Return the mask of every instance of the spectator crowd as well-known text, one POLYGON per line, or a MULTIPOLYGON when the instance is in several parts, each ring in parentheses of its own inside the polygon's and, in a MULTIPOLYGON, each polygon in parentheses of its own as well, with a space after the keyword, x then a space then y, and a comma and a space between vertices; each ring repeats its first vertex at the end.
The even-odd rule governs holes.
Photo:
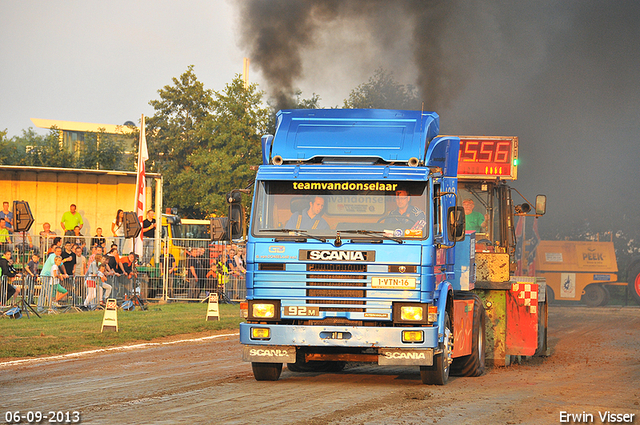
MULTIPOLYGON (((23 289, 27 293, 21 295, 33 303, 35 289, 39 284, 41 299, 49 299, 48 308, 61 308, 71 306, 78 309, 92 309, 104 304, 108 297, 123 299, 137 295, 148 296, 152 289, 147 286, 138 288, 138 266, 151 266, 153 256, 156 226, 155 211, 149 210, 142 224, 143 242, 143 253, 141 259, 133 252, 123 253, 125 244, 123 210, 118 210, 111 225, 111 237, 107 238, 99 226, 92 237, 83 235, 84 221, 75 204, 71 204, 69 210, 61 216, 59 236, 49 222, 45 222, 37 235, 32 235, 28 232, 18 232, 13 230, 13 214, 9 208, 9 202, 5 201, 0 216, 0 270, 2 286, 0 294, 0 306, 10 306, 23 289), (46 297, 42 297, 42 291, 46 291, 46 297)), ((209 244, 205 247, 201 246, 187 247, 179 252, 178 257, 165 245, 160 257, 160 277, 166 284, 166 297, 170 299, 179 298, 197 300, 214 291, 222 292, 230 280, 243 280, 246 272, 246 260, 244 246, 209 244)))

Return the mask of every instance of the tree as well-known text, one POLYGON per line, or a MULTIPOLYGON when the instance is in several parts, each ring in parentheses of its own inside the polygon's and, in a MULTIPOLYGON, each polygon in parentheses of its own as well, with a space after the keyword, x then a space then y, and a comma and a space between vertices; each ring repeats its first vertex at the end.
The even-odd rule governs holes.
POLYGON ((351 91, 348 98, 344 102, 344 108, 360 108, 367 109, 371 108, 419 110, 421 106, 415 87, 411 85, 406 86, 399 83, 393 78, 393 73, 388 72, 381 68, 378 68, 368 82, 360 85, 351 91))
POLYGON ((23 130, 22 135, 13 137, 11 141, 21 152, 20 156, 14 158, 13 165, 37 166, 42 167, 72 168, 76 166, 73 154, 65 150, 60 144, 60 132, 56 128, 52 128, 47 135, 40 135, 35 132, 32 127, 27 130, 23 130))
POLYGON ((186 185, 190 183, 189 202, 200 215, 215 213, 219 215, 227 215, 228 206, 225 195, 231 190, 245 188, 251 184, 255 178, 255 172, 250 167, 261 163, 261 135, 266 134, 269 117, 269 110, 261 105, 264 93, 258 90, 254 83, 245 89, 241 76, 237 75, 222 91, 214 93, 213 109, 214 117, 203 130, 207 134, 212 136, 188 158, 189 170, 181 176, 181 182, 186 185))
POLYGON ((188 213, 194 212, 194 194, 190 192, 194 183, 185 178, 185 174, 189 174, 191 165, 189 159, 196 149, 209 143, 211 136, 205 129, 211 127, 213 104, 212 91, 204 89, 204 85, 198 81, 192 65, 178 78, 172 78, 173 86, 168 85, 158 91, 161 100, 153 100, 148 103, 155 108, 155 114, 146 121, 146 134, 149 152, 149 171, 161 173, 164 177, 164 205, 171 207, 176 207, 188 213))
POLYGON ((150 101, 156 112, 147 122, 147 138, 151 163, 150 171, 162 173, 164 180, 164 202, 166 206, 177 207, 182 215, 197 218, 205 217, 210 214, 226 215, 227 209, 225 194, 232 189, 244 188, 253 181, 255 174, 250 167, 261 163, 261 152, 260 137, 266 130, 268 119, 268 109, 261 107, 263 95, 255 84, 245 88, 239 75, 219 93, 208 90, 199 82, 191 65, 182 76, 173 79, 173 86, 165 86, 159 93, 162 100, 150 101))
POLYGON ((6 137, 7 131, 6 129, 0 132, 0 164, 7 165, 19 165, 19 163, 23 158, 26 150, 19 145, 13 140, 6 137))
MULTIPOLYGON (((105 133, 103 128, 101 132, 84 132, 84 139, 76 158, 76 168, 87 169, 101 169, 131 171, 135 171, 135 164, 133 160, 133 155, 125 154, 124 142, 123 137, 105 133)), ((134 136, 126 136, 131 138, 134 136)), ((134 147, 137 144, 133 143, 134 147)))

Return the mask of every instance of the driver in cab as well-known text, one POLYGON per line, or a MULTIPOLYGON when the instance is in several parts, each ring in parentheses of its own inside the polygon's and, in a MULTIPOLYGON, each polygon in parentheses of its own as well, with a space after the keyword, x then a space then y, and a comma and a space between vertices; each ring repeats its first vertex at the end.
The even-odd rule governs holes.
POLYGON ((395 198, 397 209, 390 212, 387 218, 387 221, 394 221, 406 228, 417 229, 422 229, 426 224, 426 216, 424 212, 415 206, 410 205, 410 197, 407 191, 402 189, 400 189, 395 192, 395 198))
POLYGON ((325 219, 321 217, 325 202, 323 198, 319 196, 315 196, 309 203, 309 208, 301 212, 296 213, 291 216, 286 225, 286 228, 290 229, 319 230, 331 229, 325 219))

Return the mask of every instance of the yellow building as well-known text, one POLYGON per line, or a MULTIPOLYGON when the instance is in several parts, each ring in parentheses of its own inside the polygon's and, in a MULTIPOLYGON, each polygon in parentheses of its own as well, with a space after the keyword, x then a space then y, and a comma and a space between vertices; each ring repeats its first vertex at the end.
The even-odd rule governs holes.
MULTIPOLYGON (((84 221, 82 235, 93 236, 97 227, 101 227, 107 237, 111 236, 111 224, 115 217, 118 209, 134 212, 137 172, 40 167, 0 166, 0 202, 7 201, 12 205, 13 200, 28 202, 35 221, 29 233, 36 236, 42 229, 45 222, 51 223, 51 229, 60 235, 62 230, 60 225, 62 214, 69 210, 70 204, 75 204, 84 221)), ((146 196, 148 209, 153 208, 157 211, 161 211, 162 199, 162 178, 160 174, 146 173, 146 196), (155 206, 152 202, 152 193, 155 188, 155 206)))

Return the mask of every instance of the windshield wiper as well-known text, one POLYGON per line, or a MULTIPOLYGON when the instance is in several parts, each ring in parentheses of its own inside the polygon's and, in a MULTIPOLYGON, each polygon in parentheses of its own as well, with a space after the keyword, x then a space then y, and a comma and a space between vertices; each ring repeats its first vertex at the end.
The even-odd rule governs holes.
POLYGON ((404 242, 402 239, 390 236, 389 236, 383 231, 361 230, 341 230, 341 232, 355 233, 357 234, 372 235, 381 236, 386 239, 392 240, 400 244, 403 244, 404 242))
POLYGON ((298 235, 302 235, 306 237, 311 237, 311 238, 322 242, 326 242, 326 240, 327 239, 316 236, 309 234, 306 230, 294 229, 279 228, 275 229, 263 229, 259 230, 260 233, 265 232, 270 232, 289 233, 293 233, 298 235))

